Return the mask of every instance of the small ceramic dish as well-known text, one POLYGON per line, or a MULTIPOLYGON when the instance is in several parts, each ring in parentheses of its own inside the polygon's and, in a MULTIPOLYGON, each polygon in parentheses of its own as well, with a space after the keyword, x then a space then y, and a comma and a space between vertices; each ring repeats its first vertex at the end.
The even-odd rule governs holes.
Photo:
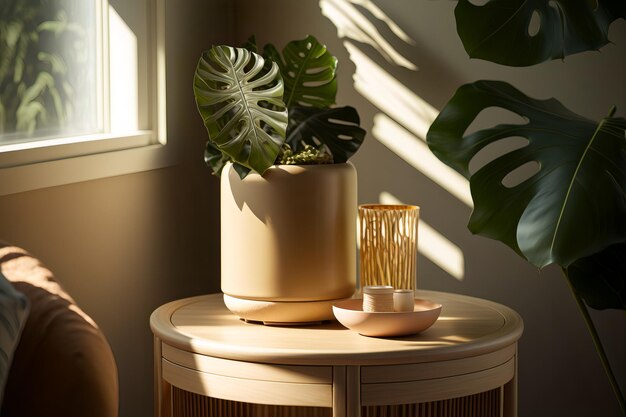
POLYGON ((426 300, 420 299, 414 299, 414 311, 404 312, 364 312, 362 308, 363 299, 349 299, 337 303, 333 305, 333 312, 338 321, 344 326, 365 336, 389 337, 409 335, 415 334, 425 330, 434 324, 438 318, 443 305, 426 300))

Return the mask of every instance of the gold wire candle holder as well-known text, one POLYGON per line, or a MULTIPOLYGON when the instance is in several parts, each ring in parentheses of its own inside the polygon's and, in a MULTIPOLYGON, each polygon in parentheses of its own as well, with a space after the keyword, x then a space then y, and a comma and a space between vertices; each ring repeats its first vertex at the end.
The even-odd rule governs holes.
POLYGON ((410 205, 363 204, 359 206, 360 240, 360 282, 361 288, 368 286, 391 286, 397 289, 416 289, 417 248, 418 238, 419 206, 410 205))

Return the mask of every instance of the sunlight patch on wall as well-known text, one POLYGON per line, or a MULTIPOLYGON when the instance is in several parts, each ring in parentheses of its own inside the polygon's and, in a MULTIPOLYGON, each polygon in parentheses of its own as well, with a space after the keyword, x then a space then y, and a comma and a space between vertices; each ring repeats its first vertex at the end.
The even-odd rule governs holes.
POLYGON ((457 172, 443 163, 435 157, 425 143, 387 116, 380 113, 374 116, 374 125, 372 129, 373 136, 380 142, 426 176, 471 208, 473 205, 468 180, 457 172))
POLYGON ((336 27, 340 38, 349 38, 359 42, 371 45, 373 47, 390 62, 412 70, 416 70, 417 66, 397 52, 395 48, 382 36, 373 23, 364 16, 355 5, 357 5, 365 9, 369 12, 376 18, 386 24, 393 33, 400 39, 409 44, 413 44, 415 42, 380 9, 371 0, 321 0, 319 4, 323 15, 330 19, 336 27))
MULTIPOLYGON (((433 155, 424 142, 429 128, 439 112, 432 106, 404 85, 374 61, 349 39, 344 44, 356 69, 353 77, 355 89, 364 97, 383 112, 374 117, 374 126, 372 132, 377 139, 395 153, 469 207, 473 207, 469 184, 467 179, 440 161, 433 155)), ((340 36, 359 42, 364 42, 360 37, 364 33, 370 35, 370 39, 384 39, 373 24, 354 5, 358 5, 368 10, 377 18, 384 21, 389 27, 396 27, 394 34, 403 41, 411 41, 406 34, 369 0, 320 0, 320 6, 324 14, 334 23, 340 36), (363 28, 368 28, 365 33, 363 28)))
POLYGON ((384 112, 390 115, 422 140, 426 139, 426 134, 430 126, 437 116, 439 112, 432 106, 409 89, 377 64, 351 42, 345 41, 344 45, 348 51, 351 59, 355 65, 356 71, 353 77, 355 89, 377 107, 384 112))
MULTIPOLYGON (((414 44, 413 40, 390 18, 370 0, 320 0, 319 4, 323 14, 336 26, 339 37, 344 39, 344 44, 356 69, 353 79, 355 90, 382 112, 374 115, 372 133, 379 142, 470 208, 473 206, 468 180, 436 158, 425 143, 428 130, 439 113, 436 109, 375 62, 369 55, 369 48, 363 48, 363 44, 370 45, 393 65, 415 70, 417 66, 398 52, 393 45, 414 44), (378 30, 385 24, 389 31, 382 27, 383 31, 378 30)), ((421 219, 419 225, 419 252, 460 282, 464 279, 465 265, 463 251, 421 219)), ((380 204, 401 204, 397 198, 384 191, 379 197, 380 204)))
MULTIPOLYGON (((465 266, 464 255, 462 250, 424 221, 420 218, 418 228, 418 251, 436 265, 456 279, 460 281, 464 280, 465 266)), ((379 196, 379 202, 382 204, 405 204, 388 192, 382 192, 379 196)))

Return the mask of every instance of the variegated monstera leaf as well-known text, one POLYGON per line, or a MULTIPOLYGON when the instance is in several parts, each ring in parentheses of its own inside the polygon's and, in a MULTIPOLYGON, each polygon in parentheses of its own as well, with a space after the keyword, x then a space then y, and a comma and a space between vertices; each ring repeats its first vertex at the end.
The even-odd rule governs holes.
POLYGON ((224 46, 216 46, 204 53, 197 64, 194 80, 194 92, 198 109, 202 117, 209 136, 206 155, 207 161, 218 174, 227 159, 261 174, 274 163, 284 141, 287 123, 287 111, 282 99, 284 88, 278 66, 274 63, 264 68, 265 58, 246 49, 224 46))

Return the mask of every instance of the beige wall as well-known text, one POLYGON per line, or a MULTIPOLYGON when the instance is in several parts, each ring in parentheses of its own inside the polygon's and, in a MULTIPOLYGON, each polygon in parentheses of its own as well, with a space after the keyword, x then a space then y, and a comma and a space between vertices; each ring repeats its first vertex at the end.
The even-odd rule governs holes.
POLYGON ((0 197, 0 238, 24 247, 43 260, 77 301, 100 325, 112 346, 119 370, 121 396, 120 417, 152 417, 153 377, 152 340, 148 319, 151 312, 166 301, 219 290, 219 229, 218 180, 211 176, 203 161, 205 131, 195 107, 192 89, 192 77, 200 53, 215 43, 228 42, 230 13, 228 1, 187 0, 183 2, 166 1, 168 140, 176 144, 178 165, 164 169, 73 184, 0 197))
MULTIPOLYGON (((101 325, 113 347, 121 377, 121 417, 146 417, 152 415, 152 349, 148 318, 153 309, 167 300, 219 290, 219 220, 217 183, 201 162, 205 132, 196 113, 190 81, 200 52, 213 43, 240 41, 255 33, 261 43, 270 41, 281 47, 289 40, 315 33, 340 60, 339 103, 356 106, 368 131, 378 110, 352 88, 353 67, 332 23, 321 15, 317 0, 295 1, 216 1, 167 1, 168 138, 182 143, 178 165, 164 169, 0 197, 0 237, 29 249, 46 263, 83 308, 101 325)), ((583 323, 564 282, 553 267, 539 273, 499 243, 471 235, 465 227, 470 209, 386 148, 369 133, 362 151, 353 159, 359 171, 361 203, 377 201, 380 192, 388 191, 407 203, 420 204, 424 220, 464 251, 466 277, 460 282, 420 255, 419 287, 458 292, 487 298, 509 305, 522 314, 526 328, 520 347, 520 413, 521 417, 618 415, 615 403, 583 323)), ((419 73, 390 65, 368 46, 362 48, 371 59, 436 108, 441 108, 459 85, 480 78, 508 79, 529 94, 539 97, 556 96, 572 109, 590 117, 601 117, 613 103, 624 106, 626 95, 625 81, 614 77, 626 73, 626 27, 622 23, 611 32, 617 46, 609 46, 601 53, 568 58, 565 64, 557 62, 523 70, 500 67, 466 58, 454 30, 453 1, 377 0, 377 4, 416 41, 413 46, 394 42, 397 49, 421 68, 419 73)), ((596 315, 620 379, 624 381, 624 314, 603 313, 596 315)), ((382 34, 391 39, 389 32, 379 25, 382 34)))
MULTIPOLYGON (((240 43, 251 34, 256 34, 259 44, 271 42, 281 48, 290 40, 303 38, 308 34, 316 35, 338 57, 340 70, 338 104, 356 106, 368 131, 366 142, 354 159, 359 175, 359 202, 376 202, 381 192, 390 192, 404 202, 421 205, 421 218, 462 250, 465 258, 465 279, 459 282, 425 257, 420 255, 418 286, 429 289, 450 291, 487 298, 509 305, 518 311, 525 319, 525 332, 520 345, 520 417, 563 416, 619 416, 619 411, 579 312, 559 271, 552 267, 539 271, 520 259, 503 244, 470 234, 466 227, 471 210, 436 183, 404 161, 377 140, 371 132, 374 115, 382 112, 352 88, 352 78, 355 68, 337 35, 336 27, 321 14, 318 1, 274 1, 237 0, 236 5, 236 38, 240 43)), ((530 95, 539 98, 556 97, 573 110, 591 118, 599 118, 606 115, 611 105, 618 104, 618 114, 626 115, 626 22, 618 22, 612 29, 610 38, 615 42, 600 52, 569 57, 564 63, 558 61, 523 69, 508 68, 467 58, 456 32, 453 12, 455 1, 373 0, 388 16, 414 40, 414 45, 406 44, 393 36, 391 31, 361 8, 357 8, 398 51, 420 68, 417 72, 390 64, 369 45, 356 44, 371 59, 415 94, 439 110, 461 84, 479 79, 500 79, 508 81, 530 95)), ((595 314, 620 380, 625 381, 625 323, 623 311, 595 314)))

